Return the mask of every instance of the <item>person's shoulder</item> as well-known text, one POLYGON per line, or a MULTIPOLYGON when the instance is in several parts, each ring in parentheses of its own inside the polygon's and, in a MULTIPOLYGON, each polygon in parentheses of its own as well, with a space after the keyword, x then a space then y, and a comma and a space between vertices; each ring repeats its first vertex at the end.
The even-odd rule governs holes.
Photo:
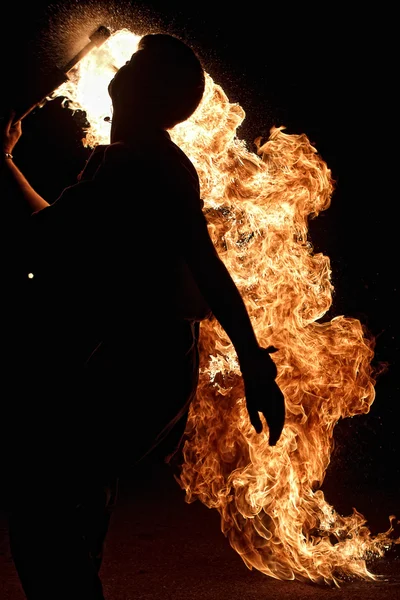
POLYGON ((124 156, 127 154, 127 148, 121 143, 117 143, 113 144, 98 144, 92 151, 82 170, 78 175, 77 180, 79 182, 92 180, 97 175, 99 170, 105 166, 103 165, 107 162, 107 166, 114 163, 119 163, 124 160, 124 156))
POLYGON ((165 153, 164 154, 166 164, 170 170, 171 174, 174 173, 176 178, 183 184, 185 180, 189 185, 194 187, 198 192, 199 186, 199 177, 196 169, 193 163, 187 154, 173 141, 169 135, 164 142, 165 153))
POLYGON ((114 185, 116 180, 122 181, 131 178, 144 169, 145 160, 140 152, 135 148, 130 145, 123 142, 116 142, 105 146, 101 161, 94 175, 93 180, 96 184, 103 185, 108 182, 114 185))
POLYGON ((155 150, 149 143, 143 142, 140 140, 133 140, 132 142, 128 143, 120 141, 108 145, 105 149, 103 157, 103 164, 109 167, 113 166, 125 167, 129 164, 132 168, 136 164, 136 168, 140 165, 144 165, 154 160, 155 150))
POLYGON ((115 142, 104 147, 103 160, 107 161, 120 160, 127 160, 132 158, 132 147, 127 144, 123 142, 115 142))
POLYGON ((164 143, 171 157, 172 157, 177 161, 183 166, 188 169, 195 172, 195 168, 191 160, 188 156, 178 144, 174 142, 169 135, 165 139, 164 143))

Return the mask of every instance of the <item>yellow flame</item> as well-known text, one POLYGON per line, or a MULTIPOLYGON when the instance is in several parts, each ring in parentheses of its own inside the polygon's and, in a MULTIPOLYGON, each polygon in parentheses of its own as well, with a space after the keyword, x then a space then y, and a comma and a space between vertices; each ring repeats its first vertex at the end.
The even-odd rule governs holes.
MULTIPOLYGON (((330 321, 320 321, 331 306, 333 290, 329 257, 313 252, 308 233, 308 219, 329 207, 334 186, 330 170, 305 135, 287 135, 283 127, 273 128, 266 143, 257 140, 257 154, 251 152, 235 132, 246 116, 240 105, 230 103, 222 88, 207 73, 204 99, 192 118, 170 131, 173 140, 187 153, 199 173, 210 233, 244 298, 260 343, 280 348, 273 356, 278 368, 278 381, 287 402, 287 422, 278 446, 269 447, 266 433, 255 435, 246 413, 242 383, 234 349, 218 322, 202 323, 201 352, 201 372, 198 393, 190 412, 180 481, 188 502, 197 499, 220 512, 222 530, 246 565, 278 579, 301 579, 338 584, 343 576, 377 579, 366 567, 368 556, 381 556, 392 543, 392 527, 373 538, 362 515, 355 510, 349 517, 340 516, 326 500, 320 488, 330 461, 334 427, 339 419, 368 412, 375 397, 375 382, 372 369, 373 345, 358 320, 338 315, 330 321)), ((126 29, 116 31, 100 48, 93 49, 71 73, 71 79, 54 94, 67 97, 69 108, 86 110, 89 125, 82 142, 88 147, 108 143, 110 125, 104 119, 112 116, 107 87, 117 68, 123 65, 136 49, 139 37, 126 29)))

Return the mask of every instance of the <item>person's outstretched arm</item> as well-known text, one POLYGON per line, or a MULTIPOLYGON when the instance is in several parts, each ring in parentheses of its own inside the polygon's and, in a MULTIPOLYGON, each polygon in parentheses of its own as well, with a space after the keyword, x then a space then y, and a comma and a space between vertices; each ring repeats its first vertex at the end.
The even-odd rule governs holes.
POLYGON ((258 433, 262 431, 262 424, 259 413, 263 414, 269 427, 269 445, 275 445, 279 439, 284 425, 285 415, 285 404, 283 394, 275 380, 277 373, 276 366, 270 355, 277 349, 260 347, 244 301, 226 266, 220 258, 209 234, 206 218, 196 203, 192 203, 186 215, 184 233, 185 257, 200 290, 215 316, 229 337, 237 353, 240 368, 243 376, 248 413, 252 424, 258 433))
POLYGON ((36 192, 16 165, 13 160, 13 153, 15 146, 22 134, 22 128, 21 121, 13 122, 14 112, 10 116, 5 122, 3 126, 2 137, 2 170, 4 174, 13 187, 25 203, 31 213, 38 211, 45 207, 49 206, 49 203, 36 192))

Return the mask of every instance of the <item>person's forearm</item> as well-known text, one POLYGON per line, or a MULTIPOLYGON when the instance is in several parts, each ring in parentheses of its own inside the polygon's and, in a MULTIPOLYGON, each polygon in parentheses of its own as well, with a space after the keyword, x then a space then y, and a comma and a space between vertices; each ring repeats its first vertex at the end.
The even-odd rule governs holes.
POLYGON ((4 158, 3 170, 9 182, 11 182, 12 186, 26 204, 31 213, 38 211, 45 207, 49 206, 49 203, 36 192, 19 169, 15 164, 12 158, 4 158))
POLYGON ((207 272, 203 272, 200 276, 199 282, 201 286, 201 290, 215 317, 219 322, 229 337, 235 348, 240 362, 245 361, 247 357, 251 356, 260 347, 254 331, 247 308, 241 295, 228 270, 222 260, 214 258, 212 269, 207 272))

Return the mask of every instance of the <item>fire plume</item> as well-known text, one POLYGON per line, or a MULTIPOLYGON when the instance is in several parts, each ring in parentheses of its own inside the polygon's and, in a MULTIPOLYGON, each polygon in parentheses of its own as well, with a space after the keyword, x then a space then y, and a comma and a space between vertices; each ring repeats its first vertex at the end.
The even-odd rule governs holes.
MULTIPOLYGON (((204 321, 201 328, 201 372, 197 396, 191 407, 182 467, 179 481, 189 503, 197 499, 220 513, 222 531, 247 566, 277 579, 300 579, 339 584, 344 577, 379 578, 367 569, 367 558, 382 556, 393 543, 391 524, 387 532, 372 536, 363 515, 354 509, 350 516, 340 516, 326 500, 321 487, 332 454, 334 429, 339 419, 369 412, 375 397, 375 380, 371 362, 374 355, 374 341, 368 338, 360 321, 340 315, 330 320, 323 320, 333 301, 330 258, 314 251, 309 239, 308 220, 330 207, 334 184, 331 171, 305 135, 286 134, 284 127, 272 127, 268 141, 256 140, 256 153, 249 151, 245 142, 237 137, 237 130, 246 116, 240 105, 230 103, 222 88, 207 73, 204 99, 191 119, 171 130, 171 136, 192 160, 198 172, 211 236, 244 298, 261 346, 273 345, 280 350, 272 355, 278 370, 278 383, 286 398, 287 422, 278 445, 270 448, 267 433, 256 434, 248 421, 241 378, 234 348, 217 322, 204 321)), ((111 112, 107 86, 115 71, 131 57, 140 38, 126 29, 115 31, 101 47, 93 49, 70 74, 70 78, 54 95, 65 97, 70 110, 85 110, 89 124, 83 142, 87 147, 108 143, 111 112)))

